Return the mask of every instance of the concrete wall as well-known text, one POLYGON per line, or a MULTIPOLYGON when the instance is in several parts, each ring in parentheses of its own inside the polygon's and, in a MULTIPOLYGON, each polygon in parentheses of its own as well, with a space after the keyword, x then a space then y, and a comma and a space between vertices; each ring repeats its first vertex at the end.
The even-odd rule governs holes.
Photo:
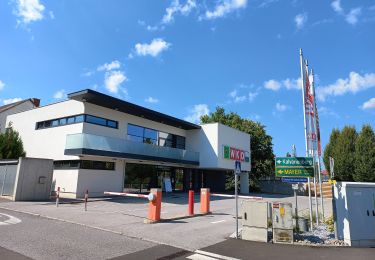
POLYGON ((47 200, 50 198, 52 181, 53 167, 53 160, 32 158, 20 158, 18 166, 13 199, 16 201, 39 200, 47 200))
POLYGON ((0 132, 3 133, 5 132, 5 129, 8 125, 7 120, 7 116, 21 112, 29 110, 34 108, 36 106, 29 100, 28 100, 16 106, 4 111, 0 113, 0 132))
MULTIPOLYGON (((260 181, 260 186, 261 192, 267 193, 278 194, 289 195, 293 195, 294 193, 292 186, 290 183, 284 183, 280 181, 276 180, 268 180, 270 181, 264 180, 266 181, 260 181)), ((305 195, 305 188, 304 184, 300 184, 298 189, 297 194, 302 196, 305 195)))

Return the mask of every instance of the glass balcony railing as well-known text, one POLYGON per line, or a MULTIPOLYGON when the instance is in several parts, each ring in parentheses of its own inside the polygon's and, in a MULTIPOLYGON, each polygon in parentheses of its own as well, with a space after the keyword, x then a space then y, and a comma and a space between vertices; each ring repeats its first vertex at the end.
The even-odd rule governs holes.
POLYGON ((177 163, 199 165, 199 153, 191 151, 174 148, 160 146, 142 143, 119 138, 115 138, 82 133, 80 134, 67 134, 65 150, 67 151, 77 151, 77 149, 88 150, 94 150, 98 156, 102 151, 104 155, 109 152, 111 157, 114 156, 125 158, 145 160, 158 160, 177 163))

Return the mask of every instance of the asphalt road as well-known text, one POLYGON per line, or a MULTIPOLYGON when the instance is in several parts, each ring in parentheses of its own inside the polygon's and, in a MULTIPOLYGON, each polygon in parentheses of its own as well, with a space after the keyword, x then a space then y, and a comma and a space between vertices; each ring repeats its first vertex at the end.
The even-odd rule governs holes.
POLYGON ((149 248, 157 244, 132 238, 113 233, 77 225, 16 212, 0 209, 0 259, 28 259, 24 257, 35 259, 107 259, 131 253, 149 248), (13 224, 1 224, 8 218, 6 215, 11 216, 15 219, 21 220, 21 222, 13 224))

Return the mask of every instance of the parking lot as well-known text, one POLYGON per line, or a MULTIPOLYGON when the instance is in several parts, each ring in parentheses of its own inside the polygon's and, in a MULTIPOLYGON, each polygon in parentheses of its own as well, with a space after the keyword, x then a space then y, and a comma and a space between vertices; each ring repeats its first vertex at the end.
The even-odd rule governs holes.
MULTIPOLYGON (((148 212, 148 201, 144 199, 116 197, 101 199, 92 199, 88 204, 88 210, 84 212, 84 204, 80 201, 68 201, 64 202, 57 207, 53 201, 49 202, 6 202, 0 203, 0 208, 14 210, 48 218, 63 221, 123 235, 128 237, 141 239, 146 241, 169 245, 193 251, 200 248, 218 243, 223 241, 235 232, 234 205, 234 199, 230 198, 211 197, 211 210, 212 214, 190 218, 178 218, 187 215, 188 208, 187 201, 188 203, 187 194, 179 193, 175 194, 163 195, 163 200, 161 214, 162 219, 177 218, 177 219, 154 224, 144 224, 144 220, 147 216, 148 212)), ((259 194, 253 194, 251 195, 262 196, 265 201, 285 201, 294 202, 294 198, 286 196, 259 194)), ((308 208, 308 197, 299 197, 299 202, 300 214, 304 214, 308 208)), ((199 194, 195 195, 195 213, 199 213, 199 194)), ((331 215, 330 205, 330 201, 326 200, 326 213, 331 215)))

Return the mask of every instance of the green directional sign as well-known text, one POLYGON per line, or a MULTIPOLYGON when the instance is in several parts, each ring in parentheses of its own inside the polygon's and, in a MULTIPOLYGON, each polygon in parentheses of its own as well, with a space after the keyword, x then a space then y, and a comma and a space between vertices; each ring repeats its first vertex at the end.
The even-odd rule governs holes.
POLYGON ((313 158, 309 157, 276 157, 275 160, 275 171, 276 177, 313 177, 314 175, 313 158))
POLYGON ((314 175, 314 168, 312 167, 277 167, 276 170, 276 177, 313 177, 314 175))
POLYGON ((294 167, 301 166, 309 167, 313 167, 313 158, 311 157, 276 157, 275 161, 276 165, 276 167, 281 166, 290 166, 294 167))

